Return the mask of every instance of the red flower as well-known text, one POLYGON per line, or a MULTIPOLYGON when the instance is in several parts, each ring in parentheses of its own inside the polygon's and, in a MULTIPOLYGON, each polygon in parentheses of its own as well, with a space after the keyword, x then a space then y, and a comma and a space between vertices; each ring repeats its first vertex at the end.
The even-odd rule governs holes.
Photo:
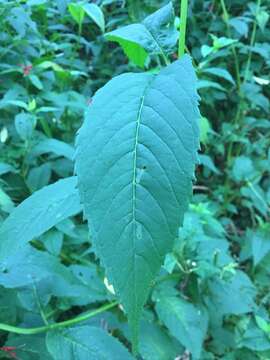
POLYGON ((32 65, 28 65, 24 66, 25 65, 19 65, 23 68, 23 72, 24 76, 28 76, 30 73, 33 67, 32 65))

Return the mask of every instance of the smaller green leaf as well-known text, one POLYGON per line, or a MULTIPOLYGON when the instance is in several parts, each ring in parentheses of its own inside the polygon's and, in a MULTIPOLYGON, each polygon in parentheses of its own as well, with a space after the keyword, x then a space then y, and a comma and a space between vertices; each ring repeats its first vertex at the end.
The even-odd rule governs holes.
POLYGON ((44 140, 43 140, 35 146, 32 149, 29 155, 28 154, 29 159, 45 154, 49 153, 53 153, 54 155, 66 157, 68 159, 73 160, 74 156, 74 148, 70 145, 62 141, 55 139, 46 139, 44 140))
POLYGON ((0 186, 0 209, 5 212, 8 213, 9 213, 13 210, 14 206, 14 204, 12 200, 8 194, 3 190, 2 190, 0 186))
POLYGON ((219 38, 214 35, 211 35, 211 37, 213 41, 213 45, 216 50, 218 50, 222 48, 226 47, 238 42, 238 40, 233 39, 225 37, 221 37, 219 38))
POLYGON ((29 79, 34 86, 39 90, 42 90, 43 89, 43 85, 39 78, 36 75, 32 74, 33 75, 29 75, 29 79))
POLYGON ((178 34, 173 24, 174 18, 174 13, 172 4, 171 2, 146 18, 141 23, 137 23, 123 27, 108 33, 104 35, 108 40, 118 42, 128 57, 132 61, 138 66, 143 67, 147 58, 147 55, 162 55, 166 62, 168 62, 167 57, 168 54, 172 53, 177 40, 178 34))
POLYGON ((261 327, 261 326, 265 327, 260 319, 258 325, 258 319, 255 320, 251 319, 250 320, 247 327, 244 332, 245 333, 240 334, 236 334, 238 335, 237 343, 238 341, 238 347, 244 347, 254 351, 266 351, 270 350, 270 343, 269 334, 264 331, 261 327))
POLYGON ((216 89, 221 91, 226 92, 226 89, 222 86, 219 83, 207 80, 198 80, 197 86, 197 90, 199 90, 207 88, 211 88, 216 89))
POLYGON ((176 297, 161 296, 157 301, 156 308, 159 318, 166 326, 174 337, 192 353, 195 358, 199 358, 202 350, 202 345, 206 335, 208 326, 208 317, 206 311, 202 308, 200 308, 180 298, 176 297))
MULTIPOLYGON (((118 29, 113 32, 107 34, 106 36, 107 40, 118 42, 121 47, 130 60, 132 61, 138 66, 142 68, 144 67, 146 59, 147 59, 148 55, 146 51, 140 45, 133 41, 127 40, 122 34, 122 30, 118 29)), ((132 34, 136 30, 136 34, 138 35, 139 31, 139 29, 135 29, 135 25, 129 25, 133 27, 130 29, 132 34)), ((128 30, 129 32, 128 25, 125 29, 125 36, 128 36, 128 30)))
POLYGON ((17 132, 21 139, 25 141, 30 139, 32 135, 34 128, 35 128, 36 120, 35 116, 23 112, 16 115, 15 120, 15 127, 17 132))
POLYGON ((86 14, 87 15, 98 25, 102 32, 106 31, 105 30, 105 22, 103 13, 99 6, 93 3, 83 4, 83 8, 86 14))
POLYGON ((227 280, 216 278, 209 280, 207 285, 208 287, 208 291, 204 298, 208 308, 211 309, 210 313, 223 315, 228 314, 233 314, 238 315, 247 313, 252 311, 255 307, 254 298, 256 294, 256 290, 254 286, 248 276, 243 272, 238 270, 235 275, 231 278, 227 280))
POLYGON ((217 167, 215 165, 212 159, 207 155, 200 154, 198 155, 200 164, 206 167, 216 174, 220 174, 221 173, 217 167))
POLYGON ((248 230, 247 235, 247 240, 251 245, 252 254, 255 266, 259 264, 262 259, 270 252, 270 228, 268 227, 269 228, 264 231, 259 229, 255 231, 248 230))
POLYGON ((260 329, 264 331, 267 335, 270 335, 270 323, 265 320, 261 317, 259 316, 255 316, 256 322, 260 329))
POLYGON ((237 182, 244 181, 250 179, 255 176, 254 175, 254 171, 255 171, 252 160, 249 158, 245 156, 239 156, 234 159, 233 170, 232 168, 232 173, 234 180, 239 181, 237 182))
POLYGON ((205 144, 206 143, 207 143, 208 134, 211 129, 210 123, 206 117, 202 117, 201 116, 199 125, 200 127, 200 141, 205 144))
POLYGON ((241 35, 239 36, 244 36, 246 37, 248 33, 248 20, 250 19, 243 17, 234 17, 229 20, 229 24, 241 35))
POLYGON ((12 252, 15 252, 24 247, 26 243, 41 235, 56 224, 70 216, 77 214, 81 211, 81 206, 79 196, 77 189, 77 177, 71 177, 60 180, 53 184, 45 187, 35 193, 24 201, 17 207, 12 212, 9 217, 5 220, 0 228, 0 258, 2 260, 12 252))
POLYGON ((81 327, 68 328, 61 331, 47 333, 47 347, 54 360, 103 360, 107 359, 114 360, 131 360, 132 357, 126 348, 115 338, 110 335, 105 331, 96 327, 86 326, 79 326, 81 327))
POLYGON ((69 11, 74 20, 76 21, 79 26, 81 26, 83 22, 85 14, 85 12, 82 5, 78 3, 72 2, 73 3, 69 3, 68 8, 69 11))
POLYGON ((144 360, 163 360, 174 359, 178 356, 182 354, 184 349, 175 339, 170 337, 167 333, 165 329, 162 329, 159 325, 145 321, 144 320, 141 324, 140 338, 139 343, 139 351, 142 356, 144 360))
POLYGON ((211 74, 216 76, 220 78, 222 78, 228 81, 234 85, 235 85, 235 82, 230 73, 226 70, 221 68, 213 67, 212 68, 208 68, 203 70, 202 72, 207 74, 211 74))
POLYGON ((46 60, 47 61, 44 61, 38 64, 37 67, 41 69, 51 69, 55 71, 56 72, 63 72, 65 71, 61 66, 56 63, 55 62, 46 60))
POLYGON ((61 250, 63 242, 63 233, 54 229, 51 229, 42 236, 41 240, 44 244, 47 250, 52 254, 58 256, 61 250))
POLYGON ((266 26, 269 19, 269 15, 265 10, 261 9, 260 10, 256 15, 256 19, 258 23, 259 27, 262 32, 264 32, 266 26))
POLYGON ((213 53, 214 49, 214 48, 207 45, 202 45, 201 49, 201 53, 203 57, 206 57, 212 53, 213 53))
POLYGON ((26 182, 31 192, 37 191, 38 190, 49 184, 49 181, 51 177, 51 167, 50 163, 45 163, 40 166, 36 167, 35 167, 30 170, 26 180, 26 182))
POLYGON ((6 163, 0 162, 0 176, 9 172, 15 173, 16 171, 16 169, 11 165, 6 163))

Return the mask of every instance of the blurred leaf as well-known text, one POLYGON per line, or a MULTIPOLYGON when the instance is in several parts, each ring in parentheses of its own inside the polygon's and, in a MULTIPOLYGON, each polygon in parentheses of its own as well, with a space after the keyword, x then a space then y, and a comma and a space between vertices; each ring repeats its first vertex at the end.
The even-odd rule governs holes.
POLYGON ((35 157, 49 153, 52 153, 58 156, 63 156, 73 161, 74 157, 74 148, 70 145, 62 141, 55 139, 45 139, 40 142, 35 146, 32 148, 29 154, 29 158, 35 157))
POLYGON ((236 17, 229 19, 229 24, 242 36, 246 37, 248 34, 248 19, 244 17, 236 17))
POLYGON ((41 240, 44 244, 47 250, 52 254, 58 256, 60 253, 63 243, 63 233, 53 229, 52 229, 48 231, 43 235, 42 236, 41 240))
POLYGON ((14 204, 12 200, 8 194, 0 187, 0 209, 3 211, 7 213, 9 213, 13 210, 14 206, 14 204))
POLYGON ((26 180, 27 185, 30 189, 33 192, 38 190, 47 185, 48 185, 49 181, 51 177, 51 167, 49 163, 46 163, 38 167, 35 167, 30 170, 26 180))
POLYGON ((264 32, 266 25, 269 19, 269 15, 266 11, 261 8, 257 14, 256 15, 256 19, 258 23, 259 27, 260 28, 262 32, 264 32))
POLYGON ((68 9, 70 13, 73 18, 77 23, 80 27, 82 24, 84 19, 85 13, 84 9, 81 3, 78 3, 72 2, 68 4, 68 9))
POLYGON ((235 85, 235 81, 233 79, 231 75, 227 70, 219 68, 213 67, 209 68, 207 68, 202 70, 203 73, 210 74, 214 75, 220 78, 222 78, 228 81, 234 85, 235 85))
POLYGON ((30 139, 32 135, 34 128, 35 128, 36 120, 35 116, 25 113, 19 113, 15 118, 15 127, 17 132, 21 139, 25 141, 30 139))
POLYGON ((13 172, 12 173, 16 172, 16 169, 11 165, 6 163, 0 162, 0 176, 9 172, 13 172))
POLYGON ((201 117, 200 120, 200 141, 203 143, 207 143, 208 133, 211 128, 210 124, 207 118, 205 117, 201 117))
POLYGON ((264 332, 264 331, 259 328, 253 319, 251 320, 250 320, 246 330, 245 330, 243 334, 239 334, 238 337, 238 347, 244 347, 252 350, 261 352, 262 351, 270 350, 270 340, 264 332))
POLYGON ((29 78, 31 82, 38 90, 42 90, 43 89, 43 85, 41 81, 40 80, 37 75, 32 74, 28 76, 30 77, 29 78))
POLYGON ((222 86, 219 83, 207 80, 199 80, 197 84, 197 89, 200 90, 206 88, 213 88, 222 91, 226 92, 226 89, 222 86))
POLYGON ((83 8, 86 14, 87 15, 98 25, 102 32, 106 31, 105 30, 105 22, 103 13, 99 6, 93 3, 89 3, 91 4, 85 4, 84 3, 83 8))
POLYGON ((232 172, 233 178, 237 181, 244 181, 249 179, 253 177, 254 175, 254 167, 252 162, 251 159, 245 156, 239 156, 234 159, 234 162, 232 172))
POLYGON ((216 174, 220 174, 221 172, 216 168, 215 164, 214 164, 212 159, 208 156, 207 155, 199 154, 199 160, 200 164, 201 164, 209 169, 216 174))

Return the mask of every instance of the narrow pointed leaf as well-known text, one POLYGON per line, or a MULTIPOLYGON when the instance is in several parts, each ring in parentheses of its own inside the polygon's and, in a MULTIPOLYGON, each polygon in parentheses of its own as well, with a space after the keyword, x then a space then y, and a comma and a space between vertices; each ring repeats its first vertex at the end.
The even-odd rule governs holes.
POLYGON ((96 253, 100 258, 106 269, 109 281, 114 287, 127 313, 133 333, 133 342, 137 340, 138 321, 150 287, 164 260, 165 255, 171 250, 190 198, 199 141, 198 121, 199 115, 197 104, 196 81, 190 58, 186 56, 165 68, 157 75, 146 73, 135 74, 129 73, 116 77, 100 90, 95 95, 77 139, 76 168, 79 189, 86 217, 90 226, 96 253))

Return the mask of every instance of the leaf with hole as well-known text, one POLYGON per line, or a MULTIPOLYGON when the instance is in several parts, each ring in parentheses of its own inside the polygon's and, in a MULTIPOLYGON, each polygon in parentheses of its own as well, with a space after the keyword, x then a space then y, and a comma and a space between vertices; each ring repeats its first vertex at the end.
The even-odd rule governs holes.
POLYGON ((127 314, 133 333, 133 341, 135 346, 138 338, 138 324, 143 306, 147 299, 149 291, 167 253, 171 251, 191 195, 199 138, 198 121, 200 116, 197 105, 196 80, 191 60, 187 55, 163 69, 156 75, 148 73, 124 74, 114 78, 95 94, 77 139, 76 162, 76 171, 78 175, 78 184, 85 215, 89 223, 95 251, 105 267, 109 281, 114 287, 127 314))

